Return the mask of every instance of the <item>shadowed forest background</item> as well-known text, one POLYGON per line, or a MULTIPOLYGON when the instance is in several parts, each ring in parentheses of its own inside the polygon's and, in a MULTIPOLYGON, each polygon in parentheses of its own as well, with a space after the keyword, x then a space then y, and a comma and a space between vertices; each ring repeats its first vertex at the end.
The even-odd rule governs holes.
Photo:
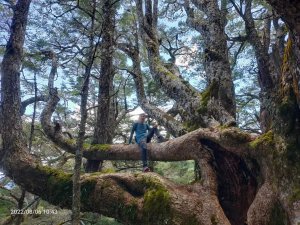
POLYGON ((0 224, 94 224, 109 225, 124 224, 239 225, 300 225, 300 51, 300 3, 295 0, 144 0, 63 0, 59 1, 1 0, 0 5, 0 50, 1 70, 0 147, 0 224), (155 139, 148 146, 151 173, 143 173, 139 147, 135 144, 127 145, 132 124, 140 112, 147 113, 149 126, 157 123, 167 141, 159 144, 155 139))

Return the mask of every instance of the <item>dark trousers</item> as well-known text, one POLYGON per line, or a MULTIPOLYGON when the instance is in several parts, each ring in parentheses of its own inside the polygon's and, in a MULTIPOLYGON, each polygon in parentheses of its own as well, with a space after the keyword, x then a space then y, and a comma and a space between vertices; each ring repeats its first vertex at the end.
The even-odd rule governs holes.
POLYGON ((152 138, 153 138, 154 134, 158 137, 160 137, 160 134, 157 128, 151 128, 146 137, 139 140, 138 144, 140 148, 142 161, 143 163, 143 167, 146 167, 148 165, 147 160, 147 143, 150 143, 152 138))

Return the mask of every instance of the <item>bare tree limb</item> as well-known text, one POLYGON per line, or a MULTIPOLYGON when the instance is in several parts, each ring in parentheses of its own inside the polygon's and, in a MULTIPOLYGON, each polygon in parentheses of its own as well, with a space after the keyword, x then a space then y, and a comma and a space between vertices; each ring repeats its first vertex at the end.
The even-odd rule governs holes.
POLYGON ((20 110, 20 114, 23 115, 25 113, 26 109, 26 107, 35 102, 40 101, 46 102, 48 99, 48 97, 44 95, 40 95, 40 96, 35 97, 37 98, 33 97, 29 98, 23 101, 22 101, 20 110))

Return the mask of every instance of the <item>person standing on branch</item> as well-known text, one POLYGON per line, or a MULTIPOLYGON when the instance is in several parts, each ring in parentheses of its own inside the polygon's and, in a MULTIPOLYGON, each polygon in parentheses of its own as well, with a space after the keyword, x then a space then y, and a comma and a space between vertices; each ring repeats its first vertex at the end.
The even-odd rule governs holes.
POLYGON ((143 172, 150 172, 150 168, 148 167, 147 156, 147 143, 151 142, 152 137, 153 139, 154 134, 158 137, 158 142, 162 142, 165 140, 164 139, 157 129, 157 124, 155 124, 151 129, 149 125, 145 123, 146 118, 147 114, 143 113, 139 115, 138 121, 133 124, 129 140, 129 144, 133 143, 132 142, 133 135, 135 132, 135 140, 138 145, 139 145, 141 152, 141 156, 143 164, 143 172))

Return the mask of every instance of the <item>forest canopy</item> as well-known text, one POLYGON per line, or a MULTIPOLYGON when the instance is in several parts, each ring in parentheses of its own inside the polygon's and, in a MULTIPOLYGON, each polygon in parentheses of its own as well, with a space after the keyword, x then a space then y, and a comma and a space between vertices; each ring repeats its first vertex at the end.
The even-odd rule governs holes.
POLYGON ((293 0, 104 0, 84 0, 40 1, 20 0, 16 1, 0 1, 0 58, 1 62, 0 143, 0 213, 3 217, 2 224, 33 224, 37 215, 27 215, 6 210, 42 210, 46 213, 59 210, 61 217, 57 216, 57 223, 88 224, 121 224, 242 225, 299 225, 300 221, 300 46, 300 2, 293 0), (138 144, 127 144, 132 124, 142 111, 148 116, 146 123, 159 129, 165 141, 155 140, 146 144, 151 172, 142 173, 141 152, 138 144))

